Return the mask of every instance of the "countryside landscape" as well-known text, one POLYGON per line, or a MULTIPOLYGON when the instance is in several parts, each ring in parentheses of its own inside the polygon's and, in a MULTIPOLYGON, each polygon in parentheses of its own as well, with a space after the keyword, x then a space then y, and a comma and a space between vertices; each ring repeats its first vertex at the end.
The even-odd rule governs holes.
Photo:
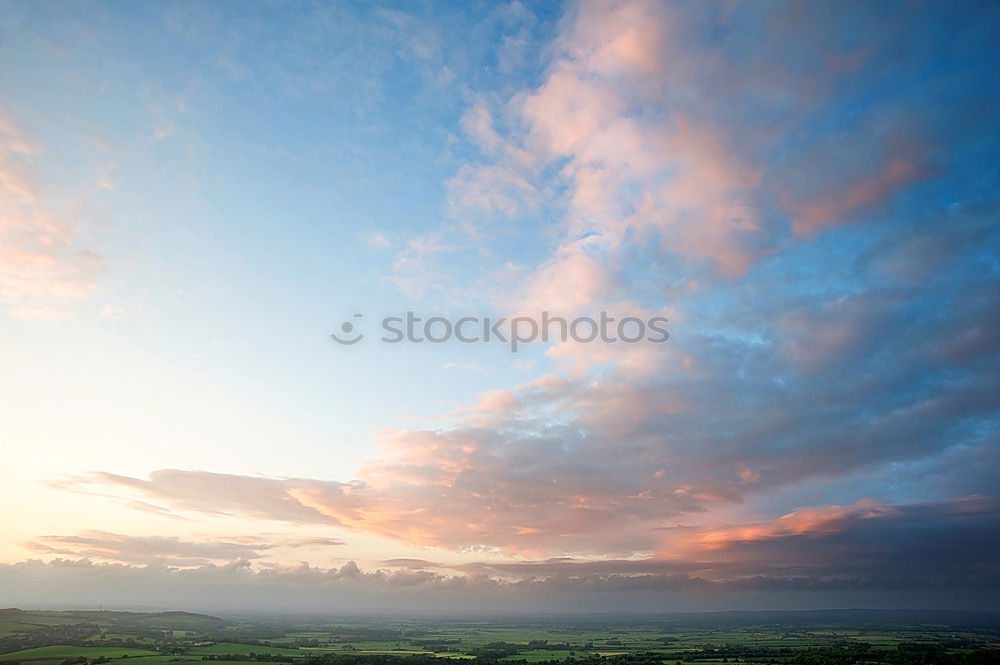
POLYGON ((238 665, 249 662, 275 662, 302 665, 420 665, 456 659, 484 663, 604 663, 608 665, 698 663, 907 664, 983 664, 1000 662, 1000 613, 978 612, 843 610, 839 611, 679 613, 656 616, 588 616, 431 619, 372 617, 308 618, 221 617, 185 612, 142 613, 114 611, 31 611, 7 609, 0 612, 0 665, 166 665, 203 662, 207 665, 238 665))

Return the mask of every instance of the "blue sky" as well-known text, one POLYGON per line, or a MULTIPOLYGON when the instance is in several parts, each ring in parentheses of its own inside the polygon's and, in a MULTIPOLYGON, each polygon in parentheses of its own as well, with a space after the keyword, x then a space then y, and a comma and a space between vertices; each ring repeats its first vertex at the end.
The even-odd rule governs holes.
POLYGON ((938 604, 990 606, 996 598, 997 350, 1000 334, 996 218, 997 9, 988 3, 628 3, 3 3, 0 7, 0 204, 0 359, 9 377, 2 389, 6 500, 29 506, 8 524, 0 569, 15 604, 38 598, 70 603, 95 586, 123 605, 135 580, 158 578, 165 604, 209 605, 210 589, 349 585, 362 607, 405 605, 404 585, 447 603, 479 608, 495 592, 511 607, 577 606, 587 598, 603 607, 752 607, 938 604), (378 320, 410 310, 429 316, 630 315, 670 319, 667 344, 535 343, 514 354, 504 344, 380 344, 378 320), (339 347, 328 336, 358 312, 366 339, 356 346, 339 347), (182 598, 167 592, 179 579, 195 580, 182 598))

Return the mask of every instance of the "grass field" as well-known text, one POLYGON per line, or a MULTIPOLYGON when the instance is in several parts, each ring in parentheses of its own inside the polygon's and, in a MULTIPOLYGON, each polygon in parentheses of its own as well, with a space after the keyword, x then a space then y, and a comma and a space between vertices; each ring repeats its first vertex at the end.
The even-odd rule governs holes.
POLYGON ((41 627, 41 624, 33 624, 15 621, 4 620, 0 620, 0 637, 13 634, 25 632, 41 627))
POLYGON ((158 655, 156 651, 138 649, 111 647, 67 646, 45 646, 2 654, 2 659, 7 660, 35 661, 47 659, 65 659, 83 656, 89 659, 102 657, 107 658, 120 658, 125 657, 158 655))

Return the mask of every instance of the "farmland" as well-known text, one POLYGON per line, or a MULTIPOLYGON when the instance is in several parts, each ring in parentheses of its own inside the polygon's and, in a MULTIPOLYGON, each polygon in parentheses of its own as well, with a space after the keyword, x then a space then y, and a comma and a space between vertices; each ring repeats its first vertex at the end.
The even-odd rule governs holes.
POLYGON ((994 613, 892 612, 771 612, 667 615, 654 617, 579 617, 532 619, 413 619, 377 617, 324 618, 218 617, 183 612, 143 613, 96 611, 39 612, 12 609, 0 610, 0 665, 176 665, 180 664, 237 665, 252 662, 274 662, 301 665, 417 665, 464 659, 485 665, 552 663, 625 664, 648 665, 686 663, 844 663, 952 663, 971 664, 1000 662, 1000 616, 994 613))

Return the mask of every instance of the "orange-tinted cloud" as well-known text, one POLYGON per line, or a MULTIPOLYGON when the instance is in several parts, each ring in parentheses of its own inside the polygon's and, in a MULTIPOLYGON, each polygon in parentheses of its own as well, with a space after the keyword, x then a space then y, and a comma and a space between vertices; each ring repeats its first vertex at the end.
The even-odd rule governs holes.
POLYGON ((828 506, 799 509, 772 521, 712 529, 699 533, 693 546, 710 550, 722 549, 737 544, 794 536, 822 536, 836 533, 846 528, 848 519, 879 519, 894 516, 898 514, 892 507, 880 504, 871 499, 865 499, 848 506, 828 506))

